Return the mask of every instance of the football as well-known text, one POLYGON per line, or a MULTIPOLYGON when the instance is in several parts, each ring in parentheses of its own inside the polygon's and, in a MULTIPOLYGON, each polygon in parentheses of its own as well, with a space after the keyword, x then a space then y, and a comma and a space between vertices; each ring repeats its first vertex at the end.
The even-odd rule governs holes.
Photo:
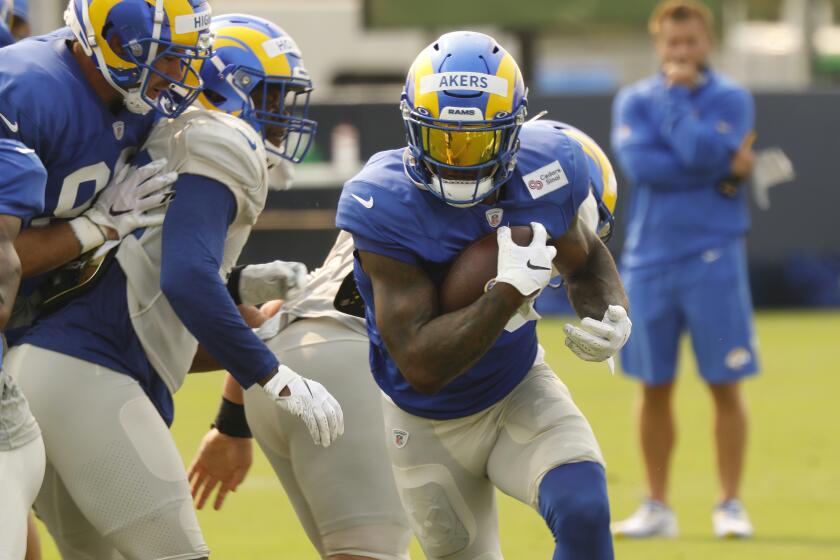
MULTIPOLYGON (((498 254, 497 235, 495 231, 474 241, 469 245, 455 258, 450 267, 439 290, 441 309, 444 314, 463 308, 472 303, 490 288, 491 282, 497 275, 497 260, 498 254)), ((532 230, 530 226, 512 226, 511 235, 514 242, 523 246, 529 244, 532 238, 532 230)))

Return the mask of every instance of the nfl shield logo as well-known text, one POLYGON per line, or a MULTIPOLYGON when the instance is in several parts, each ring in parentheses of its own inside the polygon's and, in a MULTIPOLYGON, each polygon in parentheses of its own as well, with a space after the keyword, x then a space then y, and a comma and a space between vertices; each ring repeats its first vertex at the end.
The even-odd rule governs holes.
POLYGON ((501 224, 503 213, 503 209, 499 208, 494 208, 486 211, 486 217, 488 222, 491 227, 497 227, 501 224))
POLYGON ((399 429, 393 429, 394 443, 397 448, 403 448, 406 444, 409 437, 409 433, 403 430, 399 429))
POLYGON ((116 140, 122 140, 124 135, 124 131, 125 125, 123 121, 117 121, 113 123, 113 130, 116 140))

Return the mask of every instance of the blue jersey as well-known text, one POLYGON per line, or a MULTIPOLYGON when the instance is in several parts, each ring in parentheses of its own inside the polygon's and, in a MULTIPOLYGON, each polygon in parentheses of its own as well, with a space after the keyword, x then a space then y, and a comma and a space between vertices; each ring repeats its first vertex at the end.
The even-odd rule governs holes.
MULTIPOLYGON (((449 206, 425 191, 409 179, 403 165, 405 150, 392 150, 375 154, 358 175, 345 184, 338 206, 337 226, 351 233, 357 249, 387 256, 422 268, 438 288, 452 260, 471 242, 495 231, 499 225, 526 226, 533 221, 542 222, 551 238, 561 237, 573 222, 578 208, 590 191, 589 166, 581 147, 556 128, 525 124, 522 129, 520 149, 516 167, 495 205, 480 204, 467 208, 449 206)), ((370 359, 372 372, 381 389, 402 409, 419 416, 443 419, 467 416, 488 407, 503 398, 520 382, 534 363, 538 347, 535 322, 529 322, 513 332, 503 332, 488 352, 472 367, 435 395, 424 395, 414 390, 400 372, 384 345, 376 323, 371 282, 356 260, 355 277, 365 304, 368 332, 371 343, 370 359)))
POLYGON ((155 119, 154 111, 145 116, 133 114, 124 108, 121 101, 110 107, 103 104, 83 75, 71 51, 73 35, 67 27, 47 35, 25 40, 0 50, 0 137, 15 139, 33 149, 48 171, 44 208, 34 226, 55 218, 73 218, 89 207, 95 194, 106 186, 121 155, 126 158, 144 141, 155 119))
MULTIPOLYGON (((13 216, 19 218, 24 225, 32 216, 42 212, 43 204, 44 187, 46 180, 46 171, 41 163, 32 150, 18 142, 6 139, 0 139, 0 216, 13 216)), ((2 364, 3 344, 0 342, 0 367, 2 364)))
POLYGON ((633 185, 630 204, 627 235, 622 258, 624 266, 630 268, 668 263, 721 246, 745 234, 750 224, 744 188, 732 199, 718 193, 718 184, 730 174, 731 159, 754 124, 754 108, 751 96, 744 88, 709 70, 702 84, 694 90, 679 86, 669 88, 661 74, 620 90, 614 104, 612 142, 619 164, 633 185))
POLYGON ((47 172, 33 150, 16 141, 7 139, 0 139, 0 215, 10 215, 19 218, 23 224, 27 223, 31 217, 41 213, 44 205, 44 194, 47 172))
POLYGON ((15 40, 5 22, 0 21, 0 48, 13 44, 15 40))

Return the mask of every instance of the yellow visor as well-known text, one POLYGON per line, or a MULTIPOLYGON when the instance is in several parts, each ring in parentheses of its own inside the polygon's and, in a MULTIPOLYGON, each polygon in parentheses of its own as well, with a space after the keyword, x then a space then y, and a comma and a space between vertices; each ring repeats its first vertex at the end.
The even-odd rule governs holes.
POLYGON ((437 162, 454 166, 471 166, 486 163, 498 155, 502 138, 502 130, 489 131, 485 130, 470 131, 469 126, 452 131, 421 126, 424 150, 437 162))

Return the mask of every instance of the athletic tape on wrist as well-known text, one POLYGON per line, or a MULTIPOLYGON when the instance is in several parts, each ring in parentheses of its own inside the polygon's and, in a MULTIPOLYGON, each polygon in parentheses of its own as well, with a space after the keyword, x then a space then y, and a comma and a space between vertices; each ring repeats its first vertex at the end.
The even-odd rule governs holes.
POLYGON ((70 220, 69 224, 81 247, 81 254, 88 252, 100 246, 107 240, 107 236, 100 226, 91 221, 88 217, 83 215, 70 220))

